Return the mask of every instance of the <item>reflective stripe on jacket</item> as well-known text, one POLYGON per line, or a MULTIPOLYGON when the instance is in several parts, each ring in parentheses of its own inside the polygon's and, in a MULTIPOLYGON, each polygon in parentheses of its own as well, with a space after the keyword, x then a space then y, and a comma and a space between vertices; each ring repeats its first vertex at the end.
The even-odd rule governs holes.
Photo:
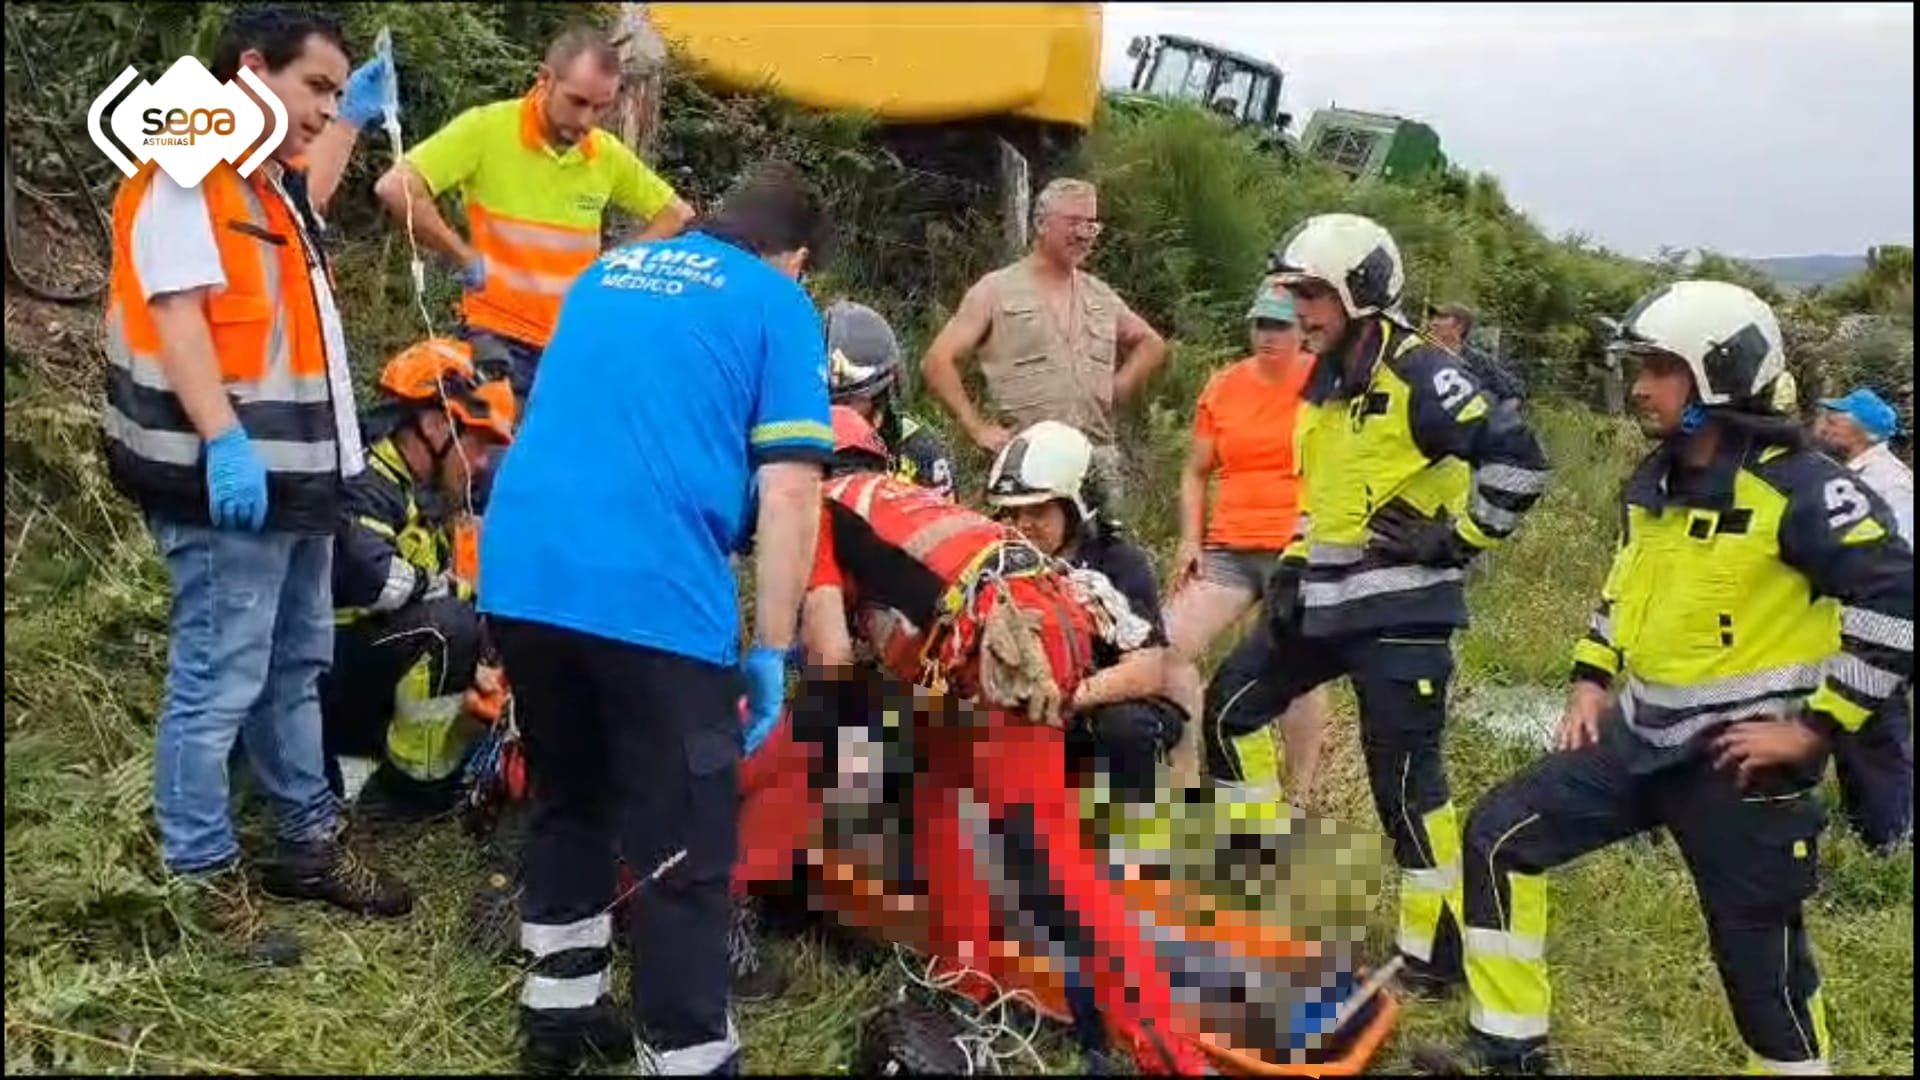
POLYGON ((1912 676, 1912 561, 1883 504, 1867 499, 1842 467, 1810 451, 1741 442, 1723 449, 1717 461, 1682 493, 1670 492, 1672 453, 1664 448, 1644 462, 1627 485, 1623 537, 1586 636, 1575 645, 1575 667, 1622 679, 1622 708, 1631 730, 1654 749, 1678 750, 1729 720, 1812 709, 1848 729, 1856 728, 1912 676))
MULTIPOLYGON (((236 414, 268 472, 268 529, 324 534, 332 530, 339 489, 339 449, 317 298, 309 275, 317 258, 300 223, 262 170, 245 179, 224 162, 208 174, 197 190, 206 198, 226 285, 209 291, 203 307, 222 378, 236 414)), ((147 510, 190 525, 209 523, 203 442, 166 377, 161 361, 161 341, 132 257, 132 233, 136 216, 158 172, 151 162, 118 190, 113 213, 113 259, 106 317, 109 362, 103 424, 109 473, 117 487, 147 510)))
POLYGON ((1352 350, 1371 355, 1362 386, 1345 387, 1344 354, 1319 357, 1308 385, 1298 427, 1302 535, 1288 551, 1307 563, 1302 585, 1303 631, 1311 636, 1334 636, 1385 629, 1459 627, 1467 623, 1463 569, 1396 563, 1367 550, 1373 514, 1398 501, 1427 515, 1450 514, 1462 541, 1483 550, 1510 536, 1545 488, 1548 467, 1540 445, 1515 410, 1493 409, 1475 379, 1449 354, 1389 320, 1374 317, 1357 328, 1352 350))

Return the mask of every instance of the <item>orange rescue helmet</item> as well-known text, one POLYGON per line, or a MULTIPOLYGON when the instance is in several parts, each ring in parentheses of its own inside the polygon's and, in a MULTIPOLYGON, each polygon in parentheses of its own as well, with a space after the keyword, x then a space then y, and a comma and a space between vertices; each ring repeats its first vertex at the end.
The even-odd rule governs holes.
POLYGON ((413 344, 392 357, 381 374, 379 389, 397 401, 422 406, 445 406, 459 427, 476 431, 503 445, 512 442, 518 406, 506 381, 482 381, 472 365, 470 346, 463 341, 434 337, 413 344))

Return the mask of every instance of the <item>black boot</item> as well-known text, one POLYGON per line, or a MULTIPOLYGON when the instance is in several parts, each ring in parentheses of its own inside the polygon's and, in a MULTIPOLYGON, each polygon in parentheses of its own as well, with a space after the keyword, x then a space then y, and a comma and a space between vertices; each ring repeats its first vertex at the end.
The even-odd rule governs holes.
POLYGON ((1464 975, 1458 967, 1450 967, 1432 963, 1401 953, 1402 967, 1395 978, 1395 985, 1404 994, 1417 1000, 1435 1002, 1446 1000, 1464 986, 1464 975))
POLYGON ((1508 1075, 1531 1076, 1549 1075, 1552 1065, 1545 1037, 1523 1040, 1498 1039, 1470 1029, 1467 1039, 1456 1046, 1429 1044, 1414 1048, 1412 1059, 1414 1072, 1426 1075, 1508 1075))
POLYGON ((570 1010, 565 1023, 523 1008, 521 1014, 525 1041, 522 1054, 522 1065, 525 1072, 534 1075, 563 1075, 575 1072, 584 1066, 603 1068, 621 1065, 633 1059, 635 1050, 633 1030, 624 1010, 604 997, 600 1002, 576 1012, 570 1010))
POLYGON ((763 947, 763 935, 758 900, 750 898, 734 898, 728 942, 732 971, 730 995, 734 1001, 751 1003, 772 1000, 784 993, 790 981, 782 963, 763 947))
POLYGON ((339 837, 302 844, 281 844, 278 861, 263 875, 263 887, 270 894, 287 898, 321 900, 358 914, 397 918, 412 911, 413 893, 404 883, 369 866, 339 837))

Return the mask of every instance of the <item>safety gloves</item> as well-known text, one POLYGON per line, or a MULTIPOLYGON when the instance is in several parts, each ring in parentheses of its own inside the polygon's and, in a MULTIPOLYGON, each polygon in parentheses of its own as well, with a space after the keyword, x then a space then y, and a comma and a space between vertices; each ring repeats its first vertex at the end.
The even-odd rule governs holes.
POLYGON ((1304 562, 1291 558, 1282 558, 1270 575, 1264 589, 1264 614, 1270 633, 1277 640, 1295 636, 1300 629, 1301 590, 1304 562))
POLYGON ((390 56, 382 53, 353 71, 343 93, 339 113, 340 119, 362 130, 382 118, 385 102, 395 91, 395 72, 390 56))
POLYGON ((237 423, 206 443, 205 468, 211 521, 214 528, 241 529, 258 532, 265 526, 268 504, 267 471, 242 426, 237 423))
POLYGON ((484 287, 486 274, 484 257, 476 255, 462 268, 459 278, 464 289, 471 292, 478 292, 484 287))
POLYGON ((1479 552, 1457 532, 1450 514, 1443 508, 1433 517, 1422 514, 1405 502, 1396 500, 1375 513, 1368 525, 1373 537, 1368 545, 1369 552, 1398 563, 1448 568, 1465 568, 1479 552))
POLYGON ((751 755, 763 744, 776 726, 784 703, 787 650, 765 645, 755 645, 741 663, 747 686, 747 714, 743 740, 745 753, 751 755))

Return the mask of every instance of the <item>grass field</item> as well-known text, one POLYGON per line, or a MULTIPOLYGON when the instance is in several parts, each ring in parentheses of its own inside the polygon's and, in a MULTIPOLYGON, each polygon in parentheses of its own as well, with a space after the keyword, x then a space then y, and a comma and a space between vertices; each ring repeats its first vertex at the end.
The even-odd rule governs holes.
MULTIPOLYGON (((272 918, 303 935, 308 958, 295 970, 236 969, 218 944, 182 932, 181 899, 162 879, 151 821, 148 777, 165 650, 165 582, 142 527, 104 486, 91 452, 94 417, 73 393, 21 375, 9 362, 6 422, 6 1067, 8 1072, 501 1072, 515 1069, 515 970, 477 957, 463 945, 465 904, 480 863, 471 843, 451 827, 415 831, 381 843, 377 857, 419 887, 416 913, 396 923, 363 922, 313 905, 277 905, 272 918)), ((1551 950, 1557 966, 1556 1034, 1566 1064, 1576 1072, 1711 1073, 1739 1067, 1745 1058, 1723 1003, 1689 885, 1672 846, 1626 843, 1558 876, 1551 950)), ((1505 705, 1502 687, 1554 686, 1604 568, 1613 485, 1639 445, 1636 436, 1571 412, 1543 414, 1560 481, 1518 540, 1491 560, 1475 589, 1476 629, 1465 638, 1450 761, 1462 805, 1534 753, 1482 720, 1505 705)), ((1878 863, 1831 832, 1822 856, 1827 879, 1809 914, 1826 981, 1839 1067, 1850 1072, 1913 1072, 1912 859, 1878 863)), ((862 1017, 901 986, 899 971, 804 938, 779 942, 799 977, 784 1000, 742 1010, 751 1071, 843 1071, 862 1017)), ((1350 712, 1340 716, 1321 807, 1363 827, 1372 815, 1354 750, 1350 712)), ((1464 1006, 1410 1007, 1380 1066, 1401 1067, 1416 1040, 1455 1034, 1464 1006)), ((1375 902, 1368 937, 1383 948, 1391 922, 1391 896, 1375 902)), ((1078 1064, 1056 1036, 1040 1047, 1049 1065, 1068 1072, 1078 1064)), ((264 843, 263 822, 247 816, 249 843, 264 843)))

